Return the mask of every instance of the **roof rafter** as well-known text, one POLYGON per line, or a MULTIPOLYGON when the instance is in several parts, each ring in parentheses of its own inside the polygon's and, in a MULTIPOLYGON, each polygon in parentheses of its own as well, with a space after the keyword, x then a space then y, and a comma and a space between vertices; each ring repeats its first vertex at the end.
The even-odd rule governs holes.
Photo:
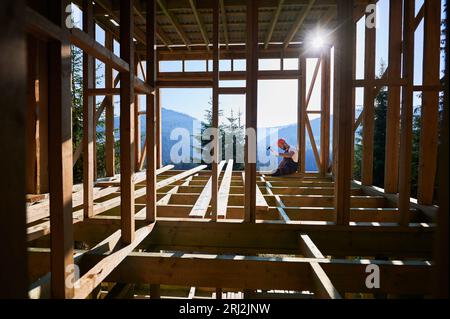
POLYGON ((226 47, 228 48, 229 43, 228 26, 227 22, 226 11, 224 3, 224 0, 220 0, 220 12, 222 24, 224 35, 226 47))
POLYGON ((306 8, 300 13, 291 29, 288 34, 284 42, 284 48, 287 48, 294 37, 295 35, 303 24, 308 14, 311 10, 316 1, 317 0, 310 0, 306 8))
POLYGON ((267 34, 264 45, 264 49, 267 49, 270 41, 272 37, 277 22, 283 6, 285 0, 279 0, 278 5, 276 9, 275 13, 273 17, 267 34))
POLYGON ((202 19, 196 7, 196 0, 189 0, 193 13, 198 25, 203 38, 205 43, 205 45, 208 51, 210 50, 209 45, 210 43, 208 34, 205 27, 202 19))
POLYGON ((169 20, 170 22, 173 26, 183 42, 190 51, 190 47, 191 43, 187 35, 176 18, 167 8, 165 0, 157 0, 158 4, 163 12, 169 20))

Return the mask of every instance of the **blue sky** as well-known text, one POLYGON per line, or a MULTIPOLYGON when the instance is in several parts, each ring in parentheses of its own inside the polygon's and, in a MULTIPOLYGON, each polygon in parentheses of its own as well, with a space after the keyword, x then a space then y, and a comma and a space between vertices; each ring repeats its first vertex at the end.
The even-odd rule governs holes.
MULTIPOLYGON (((297 114, 297 80, 260 80, 258 84, 258 127, 273 127, 291 124, 296 122, 297 114)), ((210 108, 210 102, 212 93, 211 89, 161 89, 161 102, 163 107, 190 115, 198 119, 203 119, 205 109, 210 108)), ((389 0, 379 0, 377 5, 376 58, 376 74, 379 74, 380 66, 383 60, 386 65, 388 60, 389 10, 389 0)), ((364 74, 364 32, 365 24, 363 18, 357 25, 357 51, 356 78, 362 78, 364 74)), ((236 115, 239 111, 245 114, 245 96, 233 96, 228 95, 220 97, 220 107, 227 116, 232 110, 236 115)), ((422 76, 423 32, 423 21, 416 32, 415 59, 415 84, 420 85, 422 76)), ((320 72, 313 93, 309 109, 312 110, 320 108, 320 72)), ((206 62, 190 61, 186 63, 186 70, 197 71, 206 70, 206 62)), ((260 60, 260 69, 279 69, 279 60, 260 60)), ((180 62, 164 62, 160 64, 161 71, 175 71, 181 68, 180 62)), ((307 59, 307 83, 309 83, 315 68, 316 59, 307 59)), ((363 105, 363 89, 356 89, 356 105, 363 105)), ((97 25, 96 32, 97 41, 104 44, 104 32, 97 25)), ((296 69, 297 65, 296 59, 285 60, 285 68, 296 69)), ((229 82, 221 82, 221 86, 244 86, 246 81, 229 82)), ((235 61, 235 70, 245 70, 245 60, 235 61)), ((74 9, 74 18, 78 25, 82 21, 80 9, 74 9)), ((220 69, 224 71, 230 70, 230 61, 221 61, 220 69)), ((98 74, 103 76, 104 68, 103 63, 98 63, 100 67, 98 74)), ((416 0, 416 10, 418 11, 424 0, 416 0)), ((420 100, 416 93, 413 105, 420 105, 420 100)), ((118 43, 115 43, 114 52, 119 55, 118 43)), ((145 97, 141 97, 142 104, 145 108, 145 97)), ((100 83, 99 87, 103 87, 105 83, 100 83)), ((118 108, 115 112, 118 116, 118 108)))

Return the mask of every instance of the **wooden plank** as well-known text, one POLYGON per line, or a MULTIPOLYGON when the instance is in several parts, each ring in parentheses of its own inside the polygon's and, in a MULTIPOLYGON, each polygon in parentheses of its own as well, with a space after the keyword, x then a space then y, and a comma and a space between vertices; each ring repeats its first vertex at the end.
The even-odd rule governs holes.
MULTIPOLYGON (((421 118, 419 161, 418 184, 418 193, 417 195, 419 204, 428 205, 433 204, 438 156, 439 130, 439 91, 423 91, 422 99, 421 118)), ((432 1, 428 0, 424 4, 424 30, 423 63, 423 85, 440 85, 440 66, 441 52, 440 48, 441 42, 441 0, 432 1)))
MULTIPOLYGON (((128 254, 132 252, 153 230, 154 224, 152 224, 143 227, 136 231, 135 239, 130 244, 118 245, 105 257, 81 277, 75 284, 75 293, 73 297, 75 299, 85 299, 92 291, 96 287, 126 258, 128 254)), ((127 241, 122 238, 123 242, 127 241)), ((120 230, 117 234, 121 234, 120 230)))
POLYGON ((278 0, 278 4, 274 14, 270 23, 270 25, 266 35, 264 45, 264 49, 267 49, 269 45, 269 43, 271 39, 277 23, 279 17, 282 10, 283 5, 285 1, 286 0, 278 0))
MULTIPOLYGON (((396 86, 392 86, 388 88, 388 95, 386 121, 386 148, 385 161, 384 188, 387 193, 397 193, 398 189, 398 171, 400 135, 400 100, 401 88, 396 86)), ((390 81, 400 79, 401 75, 402 29, 402 17, 403 5, 401 1, 390 0, 389 23, 391 32, 389 34, 389 64, 388 77, 390 81)))
MULTIPOLYGON (((365 79, 367 82, 364 92, 364 107, 362 139, 362 149, 361 172, 361 181, 363 185, 368 186, 373 185, 373 164, 374 148, 375 108, 374 104, 375 98, 373 91, 375 76, 376 31, 376 28, 365 28, 365 51, 364 74, 365 79)), ((366 15, 366 20, 372 19, 371 18, 368 12, 366 15)))
POLYGON ((353 65, 354 57, 353 45, 355 24, 352 21, 353 1, 338 0, 338 24, 342 26, 337 33, 337 40, 335 50, 335 70, 336 78, 335 83, 339 83, 338 87, 334 90, 336 97, 336 107, 337 111, 335 114, 337 121, 336 134, 333 139, 336 141, 337 150, 335 168, 335 207, 337 214, 336 218, 337 224, 342 225, 348 224, 350 215, 350 184, 352 173, 351 161, 348 160, 348 156, 351 152, 352 148, 353 122, 352 117, 352 69, 347 66, 353 65))
MULTIPOLYGON (((120 175, 115 175, 115 177, 113 178, 100 179, 96 184, 97 187, 120 186, 120 175)), ((145 181, 146 179, 146 172, 141 172, 134 174, 134 182, 135 184, 139 184, 145 181)), ((168 165, 156 170, 156 175, 160 175, 174 168, 174 165, 168 165)))
POLYGON ((8 2, 4 1, 0 3, 0 51, 0 93, 2 97, 2 114, 0 118, 0 147, 5 156, 0 156, 0 166, 4 169, 3 176, 0 182, 0 191, 5 196, 0 202, 0 215, 2 219, 0 226, 0 239, 2 243, 0 252, 3 257, 0 266, 0 281, 2 285, 0 292, 0 298, 6 298, 10 299, 27 297, 27 276, 26 271, 27 265, 25 231, 25 155, 25 125, 27 62, 25 37, 23 26, 25 20, 23 15, 24 1, 8 2))
POLYGON ((267 211, 269 206, 266 201, 258 185, 256 185, 256 210, 259 212, 263 211, 267 211))
POLYGON ((246 88, 244 87, 240 88, 240 87, 223 87, 218 89, 220 95, 241 95, 246 94, 246 88))
POLYGON ((181 173, 171 177, 158 182, 157 185, 157 189, 159 189, 163 187, 168 186, 173 183, 179 180, 181 180, 199 172, 207 167, 206 165, 199 165, 197 167, 187 171, 185 171, 181 173))
POLYGON ((191 287, 189 292, 187 300, 188 299, 194 299, 195 295, 196 289, 195 287, 191 287))
POLYGON ((257 1, 253 0, 247 0, 246 4, 247 12, 247 37, 246 41, 247 55, 246 63, 247 76, 246 83, 247 87, 246 102, 246 137, 244 161, 245 163, 245 181, 244 185, 245 203, 245 222, 250 223, 254 223, 256 218, 256 164, 257 122, 257 110, 258 88, 257 82, 258 64, 258 12, 257 1))
MULTIPOLYGON (((147 156, 146 185, 147 190, 146 195, 146 220, 151 223, 155 221, 157 212, 156 205, 157 198, 156 195, 156 165, 156 158, 157 154, 156 145, 156 106, 155 95, 147 95, 146 118, 146 152, 147 156)), ((155 38, 156 26, 156 2, 153 0, 147 0, 147 47, 146 64, 147 70, 146 81, 149 86, 155 87, 156 79, 157 61, 155 52, 156 36, 155 38)))
MULTIPOLYGON (((73 263, 73 237, 72 214, 72 186, 73 181, 72 170, 72 110, 70 69, 71 63, 69 42, 53 40, 49 45, 49 88, 51 88, 49 96, 49 164, 50 198, 50 224, 52 231, 51 235, 52 267, 51 289, 53 298, 70 298, 73 294, 73 287, 66 285, 66 279, 70 275, 67 271, 73 263)), ((64 26, 64 12, 67 2, 53 0, 49 8, 49 15, 54 23, 60 27, 64 26)))
MULTIPOLYGON (((119 279, 128 282, 144 281, 170 285, 191 286, 195 285, 209 287, 216 285, 223 287, 232 287, 236 289, 260 289, 307 290, 311 291, 315 289, 315 284, 311 279, 311 259, 307 258, 267 257, 261 257, 234 255, 200 254, 183 254, 175 257, 172 253, 147 253, 132 252, 107 279, 113 281, 119 279), (212 274, 205 277, 205 273, 212 274)), ((405 261, 401 263, 394 261, 382 261, 376 260, 316 259, 317 263, 333 278, 337 288, 343 291, 360 292, 370 292, 365 283, 366 274, 365 270, 368 265, 378 265, 386 279, 378 291, 414 294, 426 294, 430 292, 430 288, 426 281, 430 278, 431 268, 429 262, 417 261, 405 261)), ((92 255, 88 256, 90 264, 103 256, 92 255)))
POLYGON ((133 242, 135 230, 134 219, 134 183, 133 179, 134 171, 134 151, 132 148, 134 141, 134 120, 132 116, 134 107, 134 54, 133 49, 134 45, 133 41, 134 17, 132 8, 135 1, 130 1, 120 0, 120 50, 121 58, 129 64, 129 68, 128 72, 120 72, 120 87, 121 91, 120 102, 120 144, 121 200, 120 200, 122 224, 121 228, 122 232, 122 239, 124 243, 129 244, 133 242))
POLYGON ((227 210, 229 193, 230 193, 231 180, 232 176, 234 160, 229 160, 221 183, 218 195, 218 203, 217 216, 219 216, 225 218, 227 210))
POLYGON ((321 259, 325 258, 323 254, 320 251, 311 239, 307 234, 302 234, 301 233, 299 242, 300 246, 300 251, 302 255, 306 258, 317 258, 321 259))
MULTIPOLYGON (((202 192, 199 196, 189 215, 191 217, 199 217, 203 218, 205 217, 211 201, 212 195, 212 177, 210 177, 202 192)), ((218 171, 217 173, 219 177, 226 162, 227 161, 222 161, 218 166, 218 171)), ((219 203, 218 208, 217 215, 220 216, 219 211, 220 213, 220 206, 221 194, 219 189, 218 199, 219 203)), ((227 170, 222 180, 222 185, 228 170, 230 163, 228 163, 227 170)), ((231 165, 231 171, 232 169, 232 163, 231 165)))
POLYGON ((212 95, 212 114, 211 129, 213 130, 211 155, 212 157, 211 168, 212 172, 211 181, 211 209, 212 219, 217 221, 218 215, 218 199, 219 167, 218 169, 220 144, 219 137, 219 60, 219 24, 220 22, 219 2, 215 0, 213 8, 213 52, 212 61, 213 65, 212 76, 213 80, 212 95))
MULTIPOLYGON (((87 219, 93 216, 93 198, 94 176, 94 138, 95 130, 94 126, 95 106, 95 97, 88 94, 88 90, 95 88, 95 59, 84 51, 83 56, 83 135, 82 139, 83 149, 83 202, 84 215, 87 219)), ((89 0, 83 0, 83 31, 87 33, 90 37, 95 37, 95 30, 93 12, 93 3, 89 0)))
POLYGON ((128 72, 130 65, 122 59, 116 56, 112 51, 108 50, 100 44, 93 38, 87 35, 82 31, 76 28, 71 29, 69 36, 71 43, 77 46, 89 54, 95 57, 104 63, 108 65, 121 72, 128 72))
POLYGON ((311 269, 313 277, 314 289, 315 294, 317 298, 324 299, 342 299, 342 298, 338 291, 333 284, 319 263, 315 262, 310 262, 311 269))
POLYGON ((413 95, 414 69, 414 31, 412 30, 415 11, 415 3, 407 0, 404 4, 404 10, 403 47, 403 77, 407 83, 402 90, 401 122, 400 141, 399 174, 399 201, 398 205, 401 217, 400 223, 406 227, 409 223, 410 198, 411 190, 411 170, 412 148, 413 95))

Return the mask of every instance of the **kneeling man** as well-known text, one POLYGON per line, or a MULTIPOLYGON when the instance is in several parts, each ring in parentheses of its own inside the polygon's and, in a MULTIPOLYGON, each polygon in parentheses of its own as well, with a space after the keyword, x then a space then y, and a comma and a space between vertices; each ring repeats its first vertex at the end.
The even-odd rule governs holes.
POLYGON ((292 174, 298 171, 298 150, 290 145, 282 138, 278 140, 278 147, 284 151, 281 153, 277 153, 272 149, 270 150, 278 156, 284 157, 283 158, 279 165, 277 170, 271 176, 280 176, 292 174))

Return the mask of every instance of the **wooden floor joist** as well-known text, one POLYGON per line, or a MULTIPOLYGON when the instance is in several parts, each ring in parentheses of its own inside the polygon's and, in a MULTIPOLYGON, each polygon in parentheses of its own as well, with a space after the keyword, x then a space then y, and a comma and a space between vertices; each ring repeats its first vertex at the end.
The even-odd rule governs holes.
POLYGON ((222 179, 222 181, 219 189, 218 198, 218 207, 217 216, 222 218, 226 216, 227 209, 228 203, 228 199, 230 190, 232 173, 233 169, 233 160, 229 160, 227 166, 226 170, 222 179))
MULTIPOLYGON (((197 217, 204 218, 210 205, 211 200, 212 196, 212 178, 211 176, 206 185, 189 214, 190 217, 197 217)), ((217 175, 220 176, 220 174, 226 162, 225 161, 221 161, 218 166, 217 171, 217 175)))

